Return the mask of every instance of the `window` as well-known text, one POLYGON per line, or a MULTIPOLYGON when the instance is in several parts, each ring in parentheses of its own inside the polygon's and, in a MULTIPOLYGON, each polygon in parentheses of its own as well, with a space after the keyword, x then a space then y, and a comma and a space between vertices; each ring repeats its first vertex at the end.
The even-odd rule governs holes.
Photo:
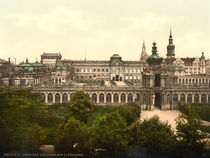
POLYGON ((132 94, 128 94, 128 102, 133 102, 133 95, 132 94))
POLYGON ((206 103, 206 95, 204 94, 202 94, 201 98, 201 102, 204 103, 206 103))
POLYGON ((178 96, 179 95, 175 94, 173 96, 173 101, 176 102, 178 101, 178 96))
POLYGON ((199 96, 200 95, 196 94, 194 96, 194 101, 195 103, 199 103, 199 96))
POLYGON ((187 101, 188 103, 192 103, 192 96, 193 95, 189 94, 187 96, 187 101))
POLYGON ((183 94, 181 94, 180 99, 180 101, 184 103, 185 101, 185 95, 183 94))

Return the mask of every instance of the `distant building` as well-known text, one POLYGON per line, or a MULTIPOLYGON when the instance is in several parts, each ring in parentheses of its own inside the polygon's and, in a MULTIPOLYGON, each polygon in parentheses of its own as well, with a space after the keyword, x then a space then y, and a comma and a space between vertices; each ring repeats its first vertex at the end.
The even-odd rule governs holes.
POLYGON ((9 57, 8 61, 6 61, 2 59, 0 59, 0 86, 7 87, 11 86, 12 84, 12 73, 14 66, 11 62, 9 57))
POLYGON ((42 85, 52 82, 50 81, 51 77, 51 73, 47 67, 41 63, 37 62, 33 63, 29 63, 27 58, 26 61, 26 62, 21 64, 17 66, 13 72, 12 76, 13 80, 13 86, 16 87, 34 87, 42 84, 42 85))
POLYGON ((60 53, 43 53, 41 56, 41 63, 46 65, 47 66, 51 68, 55 66, 58 61, 62 59, 62 57, 60 53))
POLYGON ((198 57, 191 57, 183 58, 175 57, 175 46, 173 42, 172 32, 170 30, 169 41, 167 49, 166 59, 159 56, 157 47, 155 41, 153 44, 151 56, 147 55, 145 43, 143 41, 142 51, 140 56, 140 60, 132 61, 126 61, 117 53, 112 55, 109 60, 64 60, 60 53, 45 53, 41 55, 41 63, 29 63, 27 60, 25 63, 18 65, 12 73, 13 86, 32 87, 34 92, 40 92, 42 97, 46 103, 50 104, 55 103, 61 103, 70 101, 75 92, 79 90, 83 90, 89 95, 93 102, 99 105, 112 104, 121 104, 134 102, 140 105, 142 109, 146 109, 151 110, 157 107, 163 110, 168 109, 175 109, 180 105, 187 103, 210 103, 210 60, 207 60, 203 51, 200 58, 198 57))

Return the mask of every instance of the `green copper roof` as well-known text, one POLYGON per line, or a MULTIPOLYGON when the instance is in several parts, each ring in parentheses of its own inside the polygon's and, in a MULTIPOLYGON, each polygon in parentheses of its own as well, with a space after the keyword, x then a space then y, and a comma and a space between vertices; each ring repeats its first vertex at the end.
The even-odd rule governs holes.
POLYGON ((169 65, 165 67, 167 68, 165 69, 168 69, 178 71, 184 71, 185 70, 184 67, 177 65, 169 65))
POLYGON ((31 67, 32 65, 28 63, 24 63, 19 66, 23 67, 31 67))
POLYGON ((55 68, 58 70, 63 69, 63 70, 67 69, 68 66, 64 65, 60 65, 55 68))
POLYGON ((110 57, 113 58, 122 58, 118 55, 120 54, 114 54, 110 57))
POLYGON ((156 54, 152 54, 154 55, 149 56, 147 60, 148 64, 151 65, 158 65, 162 62, 163 58, 156 54))

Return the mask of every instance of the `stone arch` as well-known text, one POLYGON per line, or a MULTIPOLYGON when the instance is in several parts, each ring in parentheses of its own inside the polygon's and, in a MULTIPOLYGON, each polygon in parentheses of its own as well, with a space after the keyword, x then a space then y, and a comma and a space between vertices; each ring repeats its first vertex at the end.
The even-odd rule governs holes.
POLYGON ((104 103, 104 94, 102 92, 99 96, 99 103, 104 103))
POLYGON ((136 93, 136 102, 140 102, 140 94, 138 93, 136 93))
POLYGON ((129 104, 131 102, 133 102, 133 94, 129 93, 128 96, 128 100, 129 104))
POLYGON ((46 97, 44 93, 41 93, 41 100, 45 101, 45 97, 46 97))
POLYGON ((97 95, 98 94, 94 93, 92 95, 92 101, 95 103, 97 103, 97 95))
POLYGON ((60 94, 58 92, 55 96, 55 103, 60 103, 60 94))
POLYGON ((192 96, 193 95, 189 94, 187 96, 187 103, 192 103, 192 96))
POLYGON ((201 97, 201 103, 206 103, 206 94, 202 94, 201 97))
POLYGON ((173 101, 176 102, 178 101, 178 94, 174 94, 173 97, 173 101))
POLYGON ((62 101, 63 103, 68 101, 68 96, 65 92, 62 96, 62 101))
POLYGON ((114 103, 118 103, 119 101, 119 96, 116 92, 114 95, 114 103))
POLYGON ((196 93, 194 96, 194 101, 195 103, 199 103, 199 95, 196 93))
POLYGON ((170 104, 170 95, 168 93, 167 98, 167 104, 170 104))
POLYGON ((53 96, 50 92, 48 95, 48 103, 53 103, 53 96))
POLYGON ((121 95, 121 103, 125 103, 126 101, 126 96, 123 92, 121 95))
POLYGON ((180 96, 180 102, 183 102, 184 104, 185 100, 185 94, 182 93, 180 96))
POLYGON ((111 98, 112 100, 111 95, 109 92, 106 96, 106 101, 107 103, 111 103, 111 98))
POLYGON ((159 108, 161 108, 161 101, 162 103, 161 98, 161 94, 157 92, 155 92, 155 96, 154 105, 155 106, 159 108))

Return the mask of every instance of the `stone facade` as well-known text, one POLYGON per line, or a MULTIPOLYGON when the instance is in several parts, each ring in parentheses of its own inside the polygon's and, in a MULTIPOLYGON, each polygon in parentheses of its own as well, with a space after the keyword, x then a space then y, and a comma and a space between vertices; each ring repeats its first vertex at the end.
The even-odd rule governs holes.
POLYGON ((98 61, 86 60, 68 60, 62 59, 61 53, 45 53, 41 55, 41 62, 31 63, 27 61, 17 66, 12 72, 13 86, 28 87, 32 87, 34 92, 39 92, 44 101, 48 104, 65 102, 70 101, 74 93, 79 90, 85 91, 96 105, 117 104, 121 104, 134 102, 141 106, 142 109, 152 110, 157 107, 163 110, 168 109, 176 109, 179 105, 187 103, 210 103, 210 60, 206 59, 203 52, 200 58, 183 58, 175 57, 175 46, 173 42, 172 34, 170 32, 166 58, 162 58, 158 54, 156 43, 153 43, 152 51, 152 55, 148 56, 146 52, 146 48, 144 42, 142 48, 142 52, 139 60, 135 61, 127 61, 117 54, 112 55, 109 60, 98 61))

